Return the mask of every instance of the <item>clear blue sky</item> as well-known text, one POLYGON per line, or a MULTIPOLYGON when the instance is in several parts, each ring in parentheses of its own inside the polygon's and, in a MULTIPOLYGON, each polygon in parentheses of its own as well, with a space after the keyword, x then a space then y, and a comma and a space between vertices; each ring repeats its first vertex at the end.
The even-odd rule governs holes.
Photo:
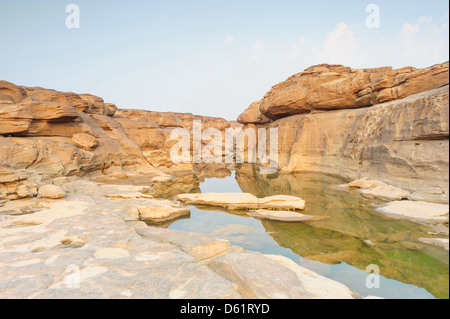
POLYGON ((55 0, 0 0, 0 78, 20 85, 45 87, 65 91, 98 95, 122 108, 138 108, 151 110, 189 112, 235 119, 250 103, 261 98, 273 85, 312 65, 320 63, 336 63, 356 67, 370 67, 391 65, 395 67, 412 66, 423 67, 448 60, 449 8, 447 1, 441 0, 413 1, 362 1, 238 0, 179 1, 55 0), (73 3, 80 7, 80 29, 66 29, 66 6, 73 3), (372 3, 380 7, 380 28, 370 29, 366 27, 366 6, 372 3))

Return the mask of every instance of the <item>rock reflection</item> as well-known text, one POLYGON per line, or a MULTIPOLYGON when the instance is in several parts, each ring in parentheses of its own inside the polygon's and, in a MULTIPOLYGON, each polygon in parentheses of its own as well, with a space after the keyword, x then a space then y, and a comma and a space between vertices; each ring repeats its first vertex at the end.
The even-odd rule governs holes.
POLYGON ((372 205, 380 202, 362 198, 355 194, 335 190, 330 186, 344 183, 339 178, 318 174, 298 174, 263 176, 254 167, 248 166, 240 169, 236 174, 236 179, 243 192, 248 192, 260 197, 275 195, 289 195, 298 196, 306 200, 305 214, 316 216, 329 216, 326 219, 303 223, 293 223, 270 221, 263 221, 263 226, 279 245, 290 249, 300 256, 327 264, 346 263, 363 270, 370 264, 377 264, 380 268, 383 276, 426 289, 438 298, 449 298, 449 267, 448 252, 419 241, 420 237, 429 237, 432 227, 405 221, 394 220, 376 212, 372 205))

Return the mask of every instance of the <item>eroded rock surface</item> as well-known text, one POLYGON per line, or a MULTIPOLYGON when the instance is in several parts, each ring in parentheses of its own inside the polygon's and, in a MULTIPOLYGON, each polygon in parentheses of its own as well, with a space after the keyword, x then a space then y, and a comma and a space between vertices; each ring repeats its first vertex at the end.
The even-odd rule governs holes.
POLYGON ((409 192, 399 188, 392 185, 389 185, 383 182, 374 180, 370 180, 367 178, 362 179, 354 181, 348 184, 341 185, 337 186, 338 189, 349 190, 355 190, 359 193, 363 195, 364 197, 381 199, 388 201, 398 201, 404 199, 408 199, 411 195, 409 192))
POLYGON ((119 110, 115 105, 104 102, 102 98, 87 94, 78 94, 70 92, 60 92, 48 89, 23 87, 4 81, 0 81, 0 166, 18 170, 25 169, 40 173, 45 173, 52 177, 77 175, 82 176, 96 172, 112 178, 121 180, 138 175, 145 175, 148 179, 170 175, 183 175, 196 169, 192 164, 174 164, 170 158, 170 149, 177 141, 170 141, 170 134, 174 128, 185 128, 190 130, 194 120, 202 121, 204 128, 213 127, 223 129, 231 125, 224 119, 197 116, 190 114, 153 112, 136 110, 119 110))
POLYGON ((187 204, 193 204, 223 207, 234 210, 264 209, 283 210, 303 210, 305 207, 305 201, 298 197, 280 195, 262 198, 258 198, 252 194, 246 193, 203 193, 201 194, 181 194, 176 196, 175 198, 187 204))
MULTIPOLYGON (((259 107, 261 115, 273 120, 297 114, 308 113, 314 111, 361 108, 404 98, 411 95, 442 87, 449 84, 449 63, 440 64, 428 68, 418 69, 410 67, 394 70, 390 67, 370 69, 354 69, 340 65, 328 65, 324 64, 311 67, 274 86, 259 103, 259 107)), ((251 120, 259 118, 256 104, 252 104, 248 110, 242 115, 241 119, 245 119, 251 115, 251 120)))
POLYGON ((400 218, 423 222, 430 223, 444 223, 449 221, 449 206, 444 204, 439 204, 415 201, 395 201, 388 204, 377 209, 379 211, 386 214, 391 217, 400 218))
POLYGON ((101 185, 81 180, 65 181, 57 180, 68 192, 64 199, 54 200, 37 198, 7 202, 0 210, 0 298, 162 298, 215 299, 248 297, 253 298, 360 298, 348 288, 333 291, 319 291, 322 284, 331 287, 346 287, 338 283, 321 277, 281 258, 276 261, 271 257, 230 246, 228 241, 204 235, 150 227, 131 217, 130 210, 152 198, 140 198, 137 193, 144 189, 130 185, 101 185), (35 209, 27 214, 15 215, 11 212, 26 207, 35 209), (110 195, 125 193, 123 197, 110 195), (315 285, 307 284, 315 279, 315 285))
POLYGON ((317 65, 291 77, 287 80, 274 86, 261 101, 256 102, 239 117, 240 123, 278 129, 279 143, 279 169, 286 173, 308 171, 340 176, 348 180, 356 180, 366 176, 373 180, 378 180, 414 194, 411 198, 448 204, 449 184, 448 176, 449 128, 449 62, 419 69, 411 67, 395 70, 389 67, 372 69, 353 69, 340 65, 317 65), (274 121, 268 123, 259 120, 264 116, 274 121))
MULTIPOLYGON (((279 141, 279 167, 282 173, 300 172, 305 171, 322 173, 339 176, 349 180, 357 180, 366 176, 371 180, 378 180, 409 192, 422 194, 421 199, 428 197, 426 192, 431 188, 441 188, 440 201, 445 201, 448 196, 449 153, 449 87, 442 88, 418 94, 399 100, 376 105, 368 108, 292 116, 273 122, 269 127, 278 129, 279 141)), ((434 194, 430 194, 429 198, 433 201, 434 194)))
POLYGON ((262 100, 261 100, 251 104, 249 108, 242 113, 237 119, 239 123, 246 124, 252 124, 250 123, 258 124, 262 124, 270 122, 271 120, 269 119, 261 113, 260 107, 262 102, 262 100))
POLYGON ((46 185, 41 187, 40 187, 38 191, 38 196, 39 198, 56 199, 63 198, 66 194, 66 193, 61 187, 54 185, 46 185))

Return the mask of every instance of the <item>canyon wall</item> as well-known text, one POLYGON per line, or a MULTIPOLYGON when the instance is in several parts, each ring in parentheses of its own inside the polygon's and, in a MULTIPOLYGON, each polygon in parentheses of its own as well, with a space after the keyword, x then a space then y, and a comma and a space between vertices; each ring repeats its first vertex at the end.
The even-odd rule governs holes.
MULTIPOLYGON (((448 192, 449 156, 449 93, 448 84, 449 62, 422 69, 406 68, 395 70, 391 68, 353 69, 344 66, 322 65, 314 66, 273 87, 263 99, 254 103, 239 117, 238 122, 247 127, 279 128, 279 168, 282 173, 309 171, 339 176, 351 180, 366 177, 380 180, 413 192, 420 191, 426 197, 428 193, 448 192)), ((203 130, 217 127, 221 132, 230 127, 234 128, 239 124, 222 119, 179 113, 164 113, 139 110, 122 110, 98 97, 88 94, 65 93, 47 89, 24 87, 0 80, 0 167, 11 170, 27 170, 54 177, 58 176, 83 175, 101 172, 104 176, 125 180, 128 176, 152 178, 170 175, 229 176, 232 164, 174 164, 170 158, 170 150, 177 141, 171 140, 170 135, 175 127, 192 131, 193 120, 201 120, 203 130)), ((210 143, 207 139, 202 141, 203 145, 210 143)))
POLYGON ((215 126, 223 129, 230 124, 223 119, 198 116, 190 114, 153 112, 137 110, 119 110, 114 104, 106 103, 99 97, 88 94, 65 93, 47 89, 23 87, 4 81, 0 81, 0 167, 15 170, 27 170, 52 177, 76 175, 83 175, 100 172, 109 177, 123 179, 129 176, 144 176, 148 178, 170 174, 188 174, 195 170, 202 170, 203 166, 195 167, 191 164, 174 165, 170 159, 170 150, 175 141, 170 141, 170 133, 175 128, 183 128, 190 129, 194 120, 201 120, 205 128, 215 126))
MULTIPOLYGON (((194 121, 201 121, 201 127, 203 131, 209 128, 216 128, 222 132, 233 124, 221 118, 194 115, 189 113, 173 113, 169 112, 165 113, 140 110, 118 110, 115 114, 115 120, 120 123, 128 135, 138 146, 142 151, 147 161, 155 167, 168 174, 180 174, 194 171, 201 176, 201 171, 211 168, 211 165, 203 164, 184 163, 174 164, 170 157, 171 148, 179 141, 170 139, 171 132, 177 128, 182 128, 188 130, 191 137, 190 150, 192 156, 193 146, 192 129, 194 121)), ((216 170, 225 169, 228 165, 214 165, 216 170)), ((202 142, 203 146, 209 142, 206 138, 202 142)))
POLYGON ((324 173, 338 176, 351 180, 367 177, 380 180, 412 192, 421 192, 426 196, 427 192, 445 192, 448 196, 449 186, 449 107, 448 62, 424 69, 409 68, 398 70, 388 68, 360 70, 354 70, 341 66, 316 66, 277 85, 258 103, 259 109, 254 104, 239 117, 240 123, 275 128, 279 129, 279 165, 281 172, 287 173, 307 171, 324 173), (273 120, 269 123, 265 120, 260 121, 262 115, 273 120), (242 119, 256 119, 256 121, 242 121, 242 119))

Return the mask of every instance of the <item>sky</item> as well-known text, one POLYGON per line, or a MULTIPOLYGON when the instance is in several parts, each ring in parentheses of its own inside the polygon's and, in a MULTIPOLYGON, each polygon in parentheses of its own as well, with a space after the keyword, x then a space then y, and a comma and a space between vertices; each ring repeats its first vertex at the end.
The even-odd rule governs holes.
POLYGON ((443 0, 411 1, 359 0, 323 1, 279 0, 275 1, 255 0, 166 0, 162 1, 75 0, 0 0, 0 79, 26 86, 37 86, 69 92, 94 94, 119 107, 163 111, 183 112, 220 117, 233 120, 253 102, 261 99, 272 86, 313 65, 322 63, 341 64, 355 68, 390 66, 397 68, 406 66, 425 67, 449 60, 449 3, 443 0), (73 21, 73 12, 65 10, 71 3, 79 7, 79 28, 67 28, 66 20, 73 21))

